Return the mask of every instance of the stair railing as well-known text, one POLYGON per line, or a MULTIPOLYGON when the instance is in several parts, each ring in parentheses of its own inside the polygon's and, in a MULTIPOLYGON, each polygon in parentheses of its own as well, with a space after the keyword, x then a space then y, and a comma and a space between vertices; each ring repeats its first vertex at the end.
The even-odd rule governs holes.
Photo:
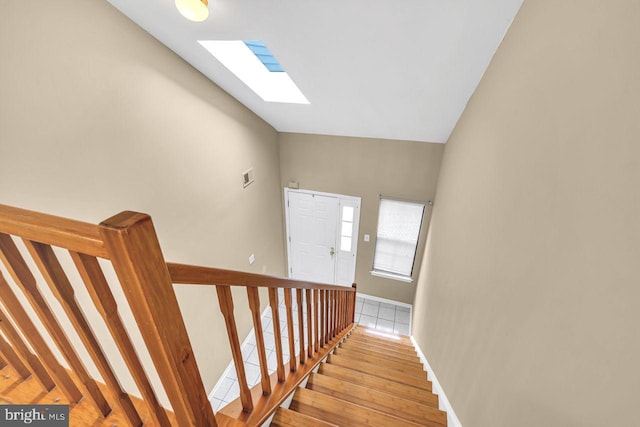
POLYGON ((315 283, 242 272, 169 263, 168 268, 174 284, 215 285, 221 311, 224 317, 241 396, 217 412, 218 420, 223 426, 227 417, 250 426, 258 426, 265 422, 268 418, 311 372, 354 327, 356 284, 348 287, 315 283), (261 375, 261 381, 251 389, 246 377, 240 343, 234 316, 234 304, 231 287, 246 287, 248 301, 252 316, 261 375), (261 317, 259 292, 260 288, 268 290, 268 304, 271 310, 276 360, 276 369, 273 374, 269 374, 261 317), (284 340, 280 319, 280 291, 283 295, 288 338, 284 340), (283 345, 288 345, 289 354, 288 369, 285 365, 283 345), (297 306, 298 326, 294 329, 294 293, 297 306), (295 338, 298 334, 299 348, 295 349, 295 338))
POLYGON ((133 426, 150 425, 169 426, 173 423, 182 426, 218 426, 207 397, 169 275, 151 219, 148 215, 131 212, 123 212, 103 222, 99 226, 8 206, 0 205, 0 261, 10 276, 5 278, 0 269, 0 300, 5 310, 0 309, 0 327, 4 336, 0 341, 0 351, 24 380, 33 375, 47 392, 57 386, 68 403, 73 406, 86 396, 104 418, 108 416, 114 407, 118 407, 127 423, 133 426), (94 331, 77 299, 69 274, 71 269, 75 269, 116 345, 143 399, 141 408, 135 406, 130 397, 122 388, 100 341, 94 331), (168 412, 161 406, 119 312, 113 293, 100 262, 110 262, 115 272, 173 410, 168 412), (105 383, 107 391, 89 374, 85 360, 80 357, 62 325, 67 322, 71 324, 105 383), (38 322, 42 324, 69 365, 71 372, 62 366, 36 326, 38 322), (56 315, 47 297, 41 292, 41 277, 64 311, 64 315, 56 315), (19 293, 29 301, 23 307, 19 293), (29 311, 34 311, 37 319, 30 316, 29 311))
POLYGON ((201 427, 235 425, 260 425, 354 326, 355 288, 328 285, 208 268, 165 263, 150 216, 141 213, 123 212, 96 225, 12 207, 0 204, 0 262, 9 276, 0 270, 0 367, 9 363, 21 378, 34 377, 47 392, 57 387, 72 407, 86 396, 103 417, 108 416, 114 407, 118 407, 127 423, 133 426, 145 424, 165 427, 172 425, 201 427), (240 398, 214 415, 201 378, 173 287, 174 283, 215 285, 221 310, 224 317, 240 387, 240 398), (75 295, 68 269, 75 269, 84 286, 125 362, 142 398, 142 404, 135 405, 120 384, 100 341, 95 333, 75 295), (299 353, 296 358, 293 333, 287 334, 290 358, 287 370, 284 365, 282 334, 279 328, 274 328, 277 360, 277 371, 269 376, 260 313, 259 288, 267 288, 274 326, 279 326, 279 290, 283 291, 288 330, 293 332, 293 295, 295 290, 298 317, 299 353), (260 384, 250 390, 247 384, 236 325, 231 290, 235 286, 245 287, 253 320, 262 375, 260 384), (103 270, 103 263, 111 264, 173 410, 168 412, 161 406, 123 321, 108 279, 103 270), (86 365, 71 342, 48 298, 40 291, 42 279, 64 311, 65 323, 70 323, 105 383, 103 387, 89 374, 86 365), (71 372, 61 365, 35 323, 41 323, 70 367, 71 372), (304 332, 303 301, 306 305, 306 342, 304 332), (69 254, 67 262, 60 262, 61 251, 69 254))

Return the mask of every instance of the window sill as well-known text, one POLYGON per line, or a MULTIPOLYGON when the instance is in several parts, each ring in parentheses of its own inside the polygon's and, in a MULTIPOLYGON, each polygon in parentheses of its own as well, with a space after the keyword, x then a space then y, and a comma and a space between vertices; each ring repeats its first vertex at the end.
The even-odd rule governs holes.
POLYGON ((399 275, 397 274, 379 271, 373 270, 369 272, 371 273, 371 275, 384 278, 400 281, 408 283, 412 283, 414 281, 411 277, 399 275))

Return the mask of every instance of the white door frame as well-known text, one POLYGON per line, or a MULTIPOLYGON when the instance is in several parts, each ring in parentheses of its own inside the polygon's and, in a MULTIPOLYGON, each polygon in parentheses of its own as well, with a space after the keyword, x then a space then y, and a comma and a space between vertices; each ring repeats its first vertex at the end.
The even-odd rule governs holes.
POLYGON ((359 227, 361 198, 357 196, 352 196, 301 189, 292 189, 284 187, 284 204, 286 227, 287 272, 288 276, 292 277, 292 264, 289 209, 289 194, 293 192, 314 195, 333 197, 338 198, 339 202, 339 213, 336 219, 336 228, 337 232, 336 241, 336 251, 338 256, 336 258, 336 267, 334 275, 334 283, 350 287, 355 278, 355 271, 357 255, 357 249, 359 237, 359 227), (354 208, 353 224, 351 244, 351 251, 347 252, 341 251, 340 237, 341 237, 342 214, 344 206, 349 206, 354 208), (349 278, 349 283, 336 283, 338 280, 338 266, 341 255, 353 257, 350 264, 349 271, 345 273, 349 278))

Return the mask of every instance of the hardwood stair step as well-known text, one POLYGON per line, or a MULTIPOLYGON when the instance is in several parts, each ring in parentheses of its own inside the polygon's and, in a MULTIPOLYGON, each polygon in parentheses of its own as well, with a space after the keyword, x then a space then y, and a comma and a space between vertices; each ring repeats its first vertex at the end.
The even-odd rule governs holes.
POLYGON ((327 363, 334 364, 365 373, 383 378, 400 383, 410 385, 414 387, 430 391, 431 389, 427 382, 427 374, 425 371, 423 375, 413 375, 401 374, 394 370, 386 368, 382 366, 365 362, 358 360, 354 360, 338 355, 332 354, 327 357, 327 363))
POLYGON ((309 378, 306 388, 332 396, 340 399, 385 413, 422 425, 435 427, 446 425, 447 414, 434 407, 425 405, 390 394, 360 385, 347 382, 325 375, 314 373, 309 378))
POLYGON ((427 389, 421 389, 406 384, 402 384, 362 372, 356 371, 337 365, 322 363, 319 367, 318 373, 344 381, 356 384, 381 391, 387 393, 409 400, 429 406, 438 407, 438 396, 432 393, 431 383, 426 380, 427 389))
POLYGON ((389 342, 399 346, 409 348, 413 350, 414 346, 409 337, 392 333, 388 333, 381 331, 373 329, 368 328, 364 328, 359 325, 359 326, 352 331, 351 334, 365 338, 385 342, 389 342))
POLYGON ((410 355, 393 351, 387 350, 383 348, 364 344, 354 341, 345 341, 339 344, 339 348, 343 348, 348 350, 357 351, 378 356, 381 355, 386 356, 412 364, 417 364, 421 366, 423 365, 417 355, 410 355))
POLYGON ((434 407, 425 405, 380 391, 344 381, 322 374, 311 374, 306 387, 310 390, 317 391, 352 403, 379 411, 400 418, 426 426, 435 427, 446 425, 447 421, 447 413, 434 407))
POLYGON ((349 341, 355 341, 369 345, 380 347, 400 353, 412 355, 412 356, 417 354, 414 348, 403 345, 399 345, 398 343, 382 340, 369 338, 371 337, 351 333, 348 338, 349 341))
POLYGON ((411 422, 371 409, 304 388, 298 388, 294 394, 293 399, 290 405, 290 409, 301 413, 339 425, 360 427, 374 426, 397 427, 419 426, 420 424, 411 422))
POLYGON ((402 359, 395 359, 391 356, 382 354, 378 355, 356 350, 341 348, 334 349, 334 354, 341 355, 356 360, 361 360, 370 363, 379 364, 382 366, 395 369, 400 372, 411 375, 412 374, 421 375, 426 372, 422 365, 401 360, 402 359))
POLYGON ((395 356, 404 356, 408 358, 411 357, 411 358, 418 357, 418 353, 414 350, 408 350, 403 348, 395 347, 393 345, 382 343, 357 336, 352 336, 345 340, 345 342, 356 344, 359 346, 368 347, 381 352, 393 354, 395 356))
POLYGON ((359 324, 356 329, 354 329, 353 333, 360 334, 364 336, 386 340, 399 343, 413 348, 413 344, 411 340, 408 336, 391 333, 381 333, 381 331, 363 326, 359 324), (391 336, 394 338, 387 338, 387 336, 391 336))
POLYGON ((336 424, 329 423, 293 410, 282 407, 280 407, 276 412, 270 424, 271 426, 278 427, 299 427, 303 426, 308 427, 337 427, 336 424))

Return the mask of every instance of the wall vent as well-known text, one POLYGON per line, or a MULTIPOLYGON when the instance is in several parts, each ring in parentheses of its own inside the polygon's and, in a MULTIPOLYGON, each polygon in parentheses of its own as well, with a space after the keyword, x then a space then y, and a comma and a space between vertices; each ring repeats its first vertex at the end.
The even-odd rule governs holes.
POLYGON ((254 181, 254 173, 253 168, 251 168, 244 172, 243 171, 242 177, 243 187, 245 188, 249 185, 254 181))

